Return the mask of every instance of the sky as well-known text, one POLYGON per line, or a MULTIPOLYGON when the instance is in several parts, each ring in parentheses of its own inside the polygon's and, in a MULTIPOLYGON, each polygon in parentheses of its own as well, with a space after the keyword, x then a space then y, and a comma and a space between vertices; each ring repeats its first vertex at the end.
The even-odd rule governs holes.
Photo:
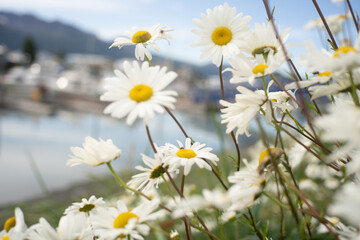
MULTIPOLYGON (((232 7, 236 7, 237 11, 252 17, 250 24, 253 28, 255 22, 261 23, 266 22, 266 12, 261 0, 230 0, 226 1, 212 0, 10 0, 0 0, 0 10, 4 10, 19 13, 28 13, 36 15, 40 18, 50 21, 56 20, 73 25, 87 32, 93 33, 103 40, 111 41, 133 27, 146 28, 158 24, 174 29, 170 46, 165 41, 159 42, 160 54, 171 58, 199 64, 210 62, 205 60, 199 61, 201 47, 192 47, 191 43, 197 40, 197 36, 190 31, 196 27, 191 20, 200 17, 200 13, 206 13, 206 9, 215 7, 226 2, 232 7)), ((274 16, 281 29, 291 27, 290 37, 287 43, 300 44, 306 40, 319 41, 318 31, 306 31, 302 28, 310 20, 319 18, 311 0, 270 0, 270 5, 275 7, 274 16)), ((345 9, 344 4, 337 5, 328 0, 317 0, 325 16, 327 15, 344 13, 345 9)), ((360 0, 351 0, 352 5, 355 11, 360 11, 360 0)), ((297 55, 301 50, 295 47, 294 51, 297 55)))

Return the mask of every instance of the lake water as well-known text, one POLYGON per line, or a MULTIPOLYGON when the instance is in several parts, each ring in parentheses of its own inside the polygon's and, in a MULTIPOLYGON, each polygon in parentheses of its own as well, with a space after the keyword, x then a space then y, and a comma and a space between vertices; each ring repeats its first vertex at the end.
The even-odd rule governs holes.
MULTIPOLYGON (((127 126, 124 121, 116 119, 103 115, 78 113, 67 111, 60 111, 54 116, 33 116, 25 113, 6 110, 0 110, 0 205, 8 204, 43 195, 40 185, 36 178, 34 167, 39 171, 47 187, 51 191, 65 188, 75 183, 89 179, 89 174, 101 174, 109 173, 106 165, 95 167, 84 165, 69 167, 65 165, 70 153, 70 146, 81 146, 86 136, 91 136, 95 138, 112 139, 115 145, 122 149, 123 155, 113 163, 115 169, 119 170, 129 164, 129 159, 133 159, 133 165, 140 163, 140 153, 147 153, 152 156, 151 150, 143 123, 139 121, 131 127, 127 126)), ((188 115, 184 113, 174 112, 175 115, 185 128, 188 134, 196 140, 213 148, 215 152, 220 150, 220 140, 216 133, 211 117, 201 114, 188 115)), ((169 115, 165 114, 156 117, 149 125, 153 140, 159 146, 169 142, 176 144, 176 140, 185 141, 183 134, 169 115)), ((230 137, 226 137, 228 141, 225 145, 232 147, 230 137)))

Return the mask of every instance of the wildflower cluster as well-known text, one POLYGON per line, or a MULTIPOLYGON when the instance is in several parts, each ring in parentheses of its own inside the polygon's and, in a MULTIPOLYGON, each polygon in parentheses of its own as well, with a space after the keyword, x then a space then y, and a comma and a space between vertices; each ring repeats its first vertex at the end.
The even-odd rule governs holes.
MULTIPOLYGON (((145 29, 135 29, 116 39, 111 47, 135 46, 135 58, 142 61, 124 62, 122 71, 115 70, 115 77, 108 79, 101 100, 110 102, 103 112, 117 118, 126 118, 126 124, 130 126, 138 119, 142 119, 153 154, 141 154, 143 164, 135 167, 139 172, 133 175, 127 183, 112 169, 112 162, 121 156, 121 150, 111 141, 86 137, 83 147, 73 147, 67 165, 87 164, 93 166, 106 165, 122 188, 127 190, 122 198, 105 200, 94 196, 73 204, 66 209, 55 230, 43 217, 35 225, 27 227, 21 210, 17 207, 14 217, 7 220, 0 234, 1 240, 24 239, 151 239, 160 235, 169 239, 240 239, 252 235, 260 239, 314 239, 322 237, 338 239, 359 239, 360 211, 360 184, 358 179, 360 171, 360 104, 359 100, 360 74, 360 33, 353 45, 348 38, 338 45, 339 33, 343 31, 343 23, 353 16, 355 29, 360 29, 353 11, 337 16, 323 17, 317 3, 313 2, 322 19, 309 23, 308 28, 325 29, 330 37, 328 50, 320 50, 312 43, 303 43, 308 53, 300 56, 299 64, 306 68, 305 76, 301 76, 292 60, 291 49, 286 43, 291 29, 280 31, 273 18, 268 2, 264 0, 264 6, 268 14, 268 23, 255 23, 254 30, 250 29, 250 17, 236 12, 236 8, 225 4, 210 9, 193 21, 197 28, 191 31, 200 37, 193 45, 203 47, 201 57, 210 59, 219 68, 222 98, 219 102, 219 116, 225 130, 230 136, 235 147, 232 151, 216 153, 204 143, 196 142, 196 136, 190 136, 171 111, 175 108, 177 91, 167 89, 177 77, 176 73, 164 67, 150 65, 152 56, 147 47, 159 50, 156 40, 169 40, 172 29, 158 25, 145 29), (151 136, 150 123, 158 115, 166 112, 174 120, 184 134, 183 140, 169 139, 167 144, 158 146, 151 136), (229 80, 239 92, 231 98, 225 98, 222 72, 231 72, 233 76, 229 80), (243 152, 239 150, 240 136, 258 135, 261 140, 243 152), (283 85, 274 72, 287 63, 292 81, 283 85), (228 60, 229 66, 222 70, 224 60, 228 60), (258 126, 257 131, 249 126, 256 122, 258 126), (269 132, 264 129, 275 129, 269 132)), ((347 6, 352 10, 350 2, 346 1, 347 6)))

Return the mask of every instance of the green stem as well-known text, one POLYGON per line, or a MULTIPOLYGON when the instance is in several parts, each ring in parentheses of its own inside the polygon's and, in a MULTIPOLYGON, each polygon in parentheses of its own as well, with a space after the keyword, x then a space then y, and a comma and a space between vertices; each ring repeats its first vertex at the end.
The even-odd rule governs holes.
POLYGON ((150 67, 151 65, 150 60, 145 54, 145 58, 146 60, 149 64, 150 67))
POLYGON ((264 238, 260 231, 257 228, 255 220, 249 207, 248 210, 247 208, 250 218, 250 219, 245 215, 244 215, 251 224, 252 225, 254 230, 256 234, 260 240, 263 240, 264 238))
MULTIPOLYGON (((336 238, 334 239, 339 239, 337 236, 327 224, 328 221, 322 217, 320 215, 313 206, 309 203, 305 197, 300 191, 291 181, 285 174, 281 169, 278 169, 279 174, 281 175, 281 179, 284 179, 287 184, 291 187, 302 201, 306 204, 309 209, 310 216, 314 217, 315 218, 325 226, 330 233, 331 234, 336 238)), ((306 213, 306 211, 302 209, 301 208, 301 212, 306 213)))
MULTIPOLYGON (((236 149, 237 155, 237 171, 241 170, 240 169, 241 158, 241 154, 238 143, 237 142, 234 132, 232 131, 230 134, 236 149)), ((221 63, 219 67, 219 72, 220 84, 221 88, 222 100, 226 100, 225 95, 223 81, 222 71, 223 61, 223 57, 221 60, 221 63)))
POLYGON ((271 200, 282 208, 287 209, 285 210, 290 210, 289 206, 286 205, 280 202, 279 200, 272 196, 268 193, 265 191, 261 192, 271 200))
POLYGON ((263 87, 265 94, 266 97, 268 97, 267 89, 265 80, 264 76, 260 77, 262 78, 263 87))
POLYGON ((170 187, 170 186, 167 181, 165 177, 164 178, 164 174, 161 175, 161 176, 168 190, 170 195, 172 198, 173 199, 175 200, 174 194, 173 193, 170 187))

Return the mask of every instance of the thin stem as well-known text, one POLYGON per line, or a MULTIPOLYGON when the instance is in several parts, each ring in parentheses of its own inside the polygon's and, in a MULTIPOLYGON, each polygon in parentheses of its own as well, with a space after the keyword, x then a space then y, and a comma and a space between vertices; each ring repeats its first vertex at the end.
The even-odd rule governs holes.
POLYGON ((184 193, 185 178, 185 175, 183 172, 182 176, 181 185, 181 192, 184 193))
POLYGON ((256 234, 260 240, 264 239, 262 234, 261 233, 257 228, 256 223, 250 209, 249 208, 247 209, 250 217, 251 226, 252 225, 256 234))
POLYGON ((151 145, 153 149, 154 153, 157 153, 157 150, 156 149, 150 133, 148 125, 145 125, 147 134, 148 137, 151 145))
MULTIPOLYGON (((108 163, 106 163, 110 171, 113 175, 119 184, 126 189, 135 193, 145 198, 150 201, 151 200, 153 200, 150 197, 141 192, 126 185, 124 181, 117 175, 112 166, 110 162, 108 163)), ((168 208, 165 206, 161 204, 159 204, 159 208, 160 207, 166 210, 171 213, 172 211, 168 208)))
MULTIPOLYGON (((270 21, 278 41, 279 41, 282 50, 287 62, 288 66, 294 77, 296 84, 297 88, 300 89, 299 82, 302 78, 298 78, 293 67, 292 67, 289 56, 280 36, 273 20, 273 17, 271 13, 269 5, 268 0, 263 0, 263 1, 266 11, 269 21, 270 21)), ((311 129, 314 133, 315 134, 311 121, 311 116, 306 109, 305 104, 305 99, 301 90, 299 92, 301 103, 299 106, 304 114, 311 129)))
POLYGON ((234 133, 233 130, 230 134, 231 136, 236 149, 237 155, 237 171, 241 170, 240 169, 241 159, 241 154, 239 146, 238 146, 236 138, 234 133))
POLYGON ((351 84, 351 95, 353 99, 355 105, 358 107, 360 106, 359 99, 357 93, 357 89, 355 84, 354 81, 352 73, 352 71, 349 71, 349 75, 351 84))
POLYGON ((276 126, 286 133, 289 136, 298 143, 302 146, 308 151, 311 153, 321 161, 330 167, 337 171, 341 170, 339 168, 328 163, 323 159, 315 152, 310 148, 308 147, 300 141, 289 132, 281 126, 280 126, 276 124, 276 126))
POLYGON ((357 21, 351 5, 349 0, 346 0, 348 6, 354 22, 357 32, 359 32, 359 25, 357 21))
POLYGON ((145 57, 146 61, 150 64, 148 65, 151 66, 150 60, 145 53, 145 57))
POLYGON ((186 235, 188 240, 192 240, 193 239, 192 236, 190 224, 189 218, 187 217, 186 216, 184 223, 185 221, 185 225, 186 235))
MULTIPOLYGON (((297 77, 300 81, 303 81, 302 78, 293 62, 291 59, 288 59, 288 61, 295 73, 297 77)), ((320 116, 321 114, 321 112, 316 102, 314 101, 316 100, 312 100, 313 103, 316 109, 319 114, 320 116)), ((312 96, 306 87, 305 89, 310 98, 311 100, 312 98, 312 96)))
MULTIPOLYGON (((284 151, 284 155, 285 163, 283 161, 283 165, 287 171, 290 175, 293 182, 295 186, 299 189, 299 187, 297 183, 294 175, 290 165, 289 162, 288 157, 285 151, 284 145, 282 139, 281 134, 279 134, 279 138, 282 150, 284 151)), ((310 239, 312 239, 312 235, 310 225, 308 221, 306 221, 306 226, 310 239)), ((301 210, 302 208, 303 210, 303 204, 298 197, 298 202, 301 210)), ((304 213, 303 216, 304 217, 305 217, 304 213)))
MULTIPOLYGON (((186 138, 188 138, 193 139, 189 137, 186 132, 182 126, 176 118, 171 112, 168 108, 165 108, 165 109, 177 124, 183 133, 186 138)), ((211 166, 212 170, 212 171, 217 178, 220 182, 223 187, 227 190, 228 189, 227 187, 222 180, 215 170, 213 166, 210 164, 208 160, 204 159, 203 160, 205 161, 211 166)), ((181 188, 183 193, 183 186, 181 188)))
POLYGON ((214 168, 207 159, 202 159, 205 161, 211 166, 212 170, 212 171, 216 177, 227 192, 228 188, 223 181, 214 168))
POLYGON ((166 179, 163 174, 161 176, 169 192, 171 197, 172 197, 173 200, 175 200, 175 199, 174 195, 166 179))
POLYGON ((222 57, 220 66, 219 67, 219 74, 220 82, 221 90, 222 98, 223 100, 227 99, 225 97, 224 89, 223 80, 222 71, 223 61, 223 57, 222 57))
MULTIPOLYGON (((280 134, 280 129, 277 129, 277 133, 275 139, 274 145, 276 148, 280 134)), ((280 123, 280 126, 284 120, 284 119, 286 115, 285 112, 282 116, 281 120, 279 120, 281 121, 277 123, 280 123)))
POLYGON ((263 191, 262 194, 263 194, 271 200, 282 208, 287 209, 285 210, 290 210, 290 208, 286 205, 279 201, 279 200, 272 196, 268 193, 265 191, 263 191))
MULTIPOLYGON (((235 146, 237 154, 237 171, 239 171, 240 170, 241 156, 240 150, 238 145, 237 142, 234 132, 232 131, 230 134, 235 146)), ((223 100, 227 99, 225 97, 223 81, 222 71, 223 61, 223 57, 221 60, 221 63, 219 67, 219 72, 220 84, 221 88, 222 100, 223 100)))
POLYGON ((316 144, 320 147, 325 151, 328 153, 331 153, 331 150, 330 150, 325 146, 321 143, 319 142, 310 135, 309 132, 305 131, 305 128, 304 130, 308 135, 309 133, 309 136, 305 134, 301 131, 295 127, 288 123, 284 121, 276 121, 276 123, 281 124, 283 124, 291 128, 296 131, 303 136, 316 144))
POLYGON ((168 113, 173 119, 179 127, 183 133, 186 138, 190 138, 189 137, 180 123, 176 118, 166 106, 165 109, 168 113))
MULTIPOLYGON (((279 172, 281 176, 286 182, 295 192, 307 206, 309 208, 311 215, 309 216, 312 216, 320 221, 328 230, 337 240, 338 238, 334 232, 327 226, 327 220, 326 220, 320 216, 320 215, 313 206, 309 203, 305 197, 300 191, 288 178, 280 168, 279 171, 279 172)), ((302 209, 301 212, 306 213, 308 212, 302 209)))
MULTIPOLYGON (((281 206, 280 209, 280 225, 279 229, 280 233, 280 239, 283 240, 285 239, 285 235, 284 220, 284 210, 281 206)), ((278 200, 281 204, 281 194, 279 184, 279 175, 276 171, 275 173, 275 177, 277 193, 278 200)))
MULTIPOLYGON (((295 220, 299 234, 301 235, 301 231, 299 218, 295 207, 289 193, 287 188, 286 187, 285 183, 282 178, 279 178, 279 181, 284 191, 286 197, 288 201, 288 203, 290 207, 291 212, 295 220)), ((277 163, 274 158, 272 152, 270 151, 270 147, 268 142, 267 137, 264 131, 258 118, 257 119, 257 123, 261 134, 262 140, 265 146, 267 147, 269 155, 270 155, 271 162, 274 168, 275 172, 279 173, 279 168, 277 163)))
POLYGON ((263 87, 264 91, 266 97, 268 97, 267 89, 265 80, 264 76, 260 77, 262 78, 263 87))
POLYGON ((170 234, 162 229, 163 228, 152 226, 154 225, 151 225, 148 223, 145 224, 147 225, 152 229, 155 231, 157 231, 161 233, 167 237, 170 238, 170 234))
POLYGON ((312 0, 313 3, 321 19, 328 34, 331 39, 332 42, 336 50, 337 48, 338 50, 338 46, 332 33, 330 29, 324 16, 323 15, 321 10, 318 5, 316 0, 312 0))
POLYGON ((272 79, 282 90, 283 91, 299 106, 302 106, 302 104, 296 100, 296 98, 288 92, 289 91, 285 89, 282 85, 282 84, 279 83, 273 74, 271 74, 272 79))
MULTIPOLYGON (((185 199, 185 196, 184 195, 177 186, 175 182, 171 176, 170 175, 167 169, 165 167, 164 170, 173 186, 174 186, 175 189, 182 199, 185 199)), ((196 212, 196 211, 193 210, 193 212, 196 216, 204 228, 204 229, 208 231, 208 229, 205 224, 201 218, 196 212)), ((212 236, 209 235, 210 238, 213 239, 212 236)))

